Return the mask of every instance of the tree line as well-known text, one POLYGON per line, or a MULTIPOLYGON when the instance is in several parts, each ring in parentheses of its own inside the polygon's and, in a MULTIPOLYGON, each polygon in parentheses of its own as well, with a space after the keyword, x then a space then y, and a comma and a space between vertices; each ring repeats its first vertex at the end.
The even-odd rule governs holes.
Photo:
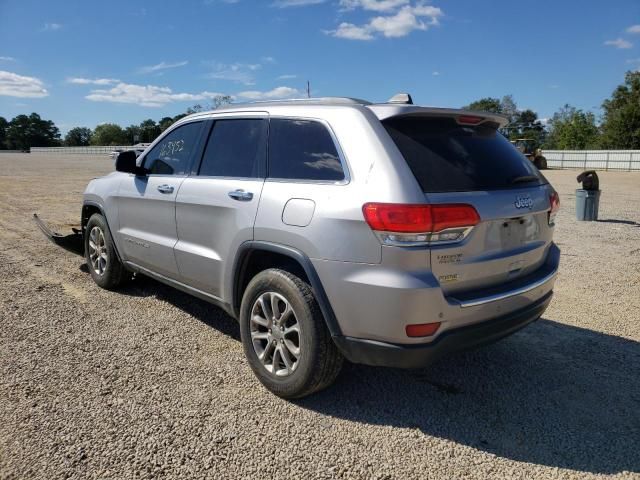
POLYGON ((560 108, 544 125, 533 110, 518 110, 512 96, 508 95, 501 99, 486 97, 463 107, 473 110, 481 110, 505 115, 509 120, 509 124, 502 131, 510 140, 523 139, 533 139, 541 148, 566 150, 605 149, 640 149, 640 72, 626 72, 624 83, 616 88, 609 99, 604 100, 602 107, 603 112, 600 122, 592 112, 586 112, 567 104, 560 108))
MULTIPOLYGON (((627 72, 624 80, 602 104, 602 114, 599 119, 591 112, 584 111, 567 104, 562 107, 544 124, 538 117, 537 113, 529 109, 519 110, 515 101, 511 95, 506 95, 502 99, 489 97, 480 99, 462 108, 498 113, 506 116, 510 122, 501 132, 510 139, 531 139, 544 149, 640 149, 640 72, 627 72)), ((52 121, 43 119, 37 114, 19 115, 9 121, 0 116, 0 149, 26 150, 31 146, 132 145, 138 143, 149 143, 173 123, 187 115, 204 110, 202 105, 194 105, 184 113, 171 117, 164 117, 157 121, 148 118, 138 125, 131 125, 125 128, 112 123, 98 125, 94 130, 84 127, 72 128, 62 140, 59 130, 52 121)), ((230 96, 218 96, 205 108, 214 109, 231 102, 230 96)))
POLYGON ((210 104, 205 106, 198 104, 188 108, 185 112, 172 117, 166 116, 157 121, 150 119, 145 120, 137 125, 130 125, 124 128, 117 124, 111 123, 100 124, 93 130, 86 127, 76 127, 68 131, 63 140, 59 130, 51 120, 43 120, 36 112, 29 115, 19 115, 8 121, 0 115, 0 149, 19 150, 27 150, 31 147, 66 146, 87 146, 91 145, 102 146, 131 145, 139 143, 150 143, 165 130, 175 122, 187 115, 210 109, 215 109, 231 102, 231 96, 216 96, 210 104))

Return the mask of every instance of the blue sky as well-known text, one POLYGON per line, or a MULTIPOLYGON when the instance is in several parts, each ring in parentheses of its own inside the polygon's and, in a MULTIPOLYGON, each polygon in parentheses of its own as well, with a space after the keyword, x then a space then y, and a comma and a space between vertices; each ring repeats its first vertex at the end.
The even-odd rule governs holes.
POLYGON ((398 91, 410 92, 418 104, 457 107, 481 97, 512 94, 520 108, 532 108, 544 119, 566 103, 598 113, 600 104, 623 79, 625 71, 640 68, 640 1, 543 0, 524 2, 509 0, 263 0, 102 1, 0 0, 0 116, 9 117, 34 111, 56 122, 63 132, 75 126, 92 126, 109 121, 125 125, 179 113, 195 103, 205 104, 217 93, 232 95, 236 101, 303 96, 309 79, 313 96, 352 96, 382 102, 398 91))

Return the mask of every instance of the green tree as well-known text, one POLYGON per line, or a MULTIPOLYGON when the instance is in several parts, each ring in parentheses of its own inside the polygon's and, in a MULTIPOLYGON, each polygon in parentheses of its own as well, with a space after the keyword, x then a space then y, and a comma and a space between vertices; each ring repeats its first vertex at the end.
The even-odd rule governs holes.
POLYGON ((551 149, 558 149, 579 150, 590 149, 598 147, 599 141, 599 132, 594 114, 590 112, 585 112, 567 104, 555 113, 549 123, 549 133, 545 143, 545 147, 551 149))
POLYGON ((158 123, 159 126, 161 131, 163 132, 174 123, 174 119, 171 117, 163 117, 158 123))
POLYGON ((152 119, 147 119, 140 123, 140 143, 150 143, 154 141, 161 132, 159 125, 152 119))
POLYGON ((19 115, 13 118, 6 128, 6 144, 9 149, 27 150, 31 147, 38 147, 55 146, 60 144, 60 134, 59 130, 51 120, 43 120, 36 112, 29 115, 19 115))
POLYGON ((88 128, 84 127, 76 127, 68 131, 65 137, 64 144, 67 146, 86 146, 90 144, 91 138, 93 134, 92 130, 88 128))
POLYGON ((537 113, 529 109, 516 112, 513 120, 505 129, 505 131, 510 140, 525 139, 532 139, 537 145, 541 145, 544 141, 546 137, 546 131, 544 126, 538 118, 537 113))
POLYGON ((218 95, 213 98, 211 105, 211 109, 217 109, 222 107, 232 102, 232 97, 228 95, 218 95))
POLYGON ((141 142, 141 136, 140 127, 137 125, 130 125, 124 129, 125 135, 127 139, 127 145, 133 145, 141 142))
POLYGON ((188 108, 187 107, 186 114, 189 115, 196 113, 199 113, 205 110, 205 109, 202 105, 198 104, 196 104, 192 106, 188 108))
POLYGON ((91 141, 91 145, 113 146, 118 145, 124 145, 129 143, 124 131, 118 124, 106 123, 97 126, 94 131, 91 141))
POLYGON ((7 148, 6 143, 6 131, 8 127, 9 122, 3 117, 0 116, 0 151, 1 149, 5 149, 7 148))
POLYGON ((502 107, 500 99, 491 97, 487 97, 473 102, 468 105, 462 108, 468 110, 482 111, 499 114, 502 113, 502 107))
POLYGON ((612 149, 640 149, 640 72, 630 72, 626 73, 624 83, 615 89, 610 99, 605 100, 602 106, 604 112, 602 126, 602 147, 612 149))
POLYGON ((513 122, 517 120, 517 115, 518 117, 519 111, 517 105, 512 95, 506 95, 500 100, 501 109, 501 113, 506 116, 509 120, 509 122, 513 122))

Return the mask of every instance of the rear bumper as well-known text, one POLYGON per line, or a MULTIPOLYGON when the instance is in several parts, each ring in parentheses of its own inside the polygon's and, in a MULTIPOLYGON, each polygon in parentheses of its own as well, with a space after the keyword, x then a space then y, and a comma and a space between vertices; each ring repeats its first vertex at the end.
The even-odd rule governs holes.
POLYGON ((344 336, 334 337, 335 343, 346 358, 351 362, 375 366, 382 366, 402 368, 418 368, 426 366, 435 360, 447 354, 470 349, 483 345, 491 343, 514 333, 540 317, 549 305, 553 292, 548 292, 545 296, 523 309, 479 323, 449 330, 443 333, 431 343, 425 344, 397 344, 344 336))

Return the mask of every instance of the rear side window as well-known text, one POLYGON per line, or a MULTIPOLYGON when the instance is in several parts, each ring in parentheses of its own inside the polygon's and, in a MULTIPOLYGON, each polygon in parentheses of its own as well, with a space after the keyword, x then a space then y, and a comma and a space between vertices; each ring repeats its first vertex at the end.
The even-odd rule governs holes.
POLYGON ((325 125, 316 121, 292 119, 276 119, 270 119, 269 138, 269 178, 292 179, 323 181, 338 181, 343 180, 345 176, 336 147, 330 134, 325 125))
POLYGON ((215 121, 204 154, 199 172, 200 176, 224 176, 231 177, 264 178, 264 174, 266 159, 267 121, 263 119, 229 119, 215 121))
POLYGON ((200 135, 203 122, 192 122, 176 128, 161 139, 145 157, 144 162, 144 167, 148 169, 151 174, 170 175, 184 175, 189 171, 191 158, 198 149, 200 135))
POLYGON ((485 190, 519 188, 546 183, 543 177, 527 158, 522 155, 513 145, 496 130, 497 125, 493 123, 470 126, 459 125, 454 118, 405 117, 386 120, 383 124, 405 159, 424 192, 443 192, 485 190))

